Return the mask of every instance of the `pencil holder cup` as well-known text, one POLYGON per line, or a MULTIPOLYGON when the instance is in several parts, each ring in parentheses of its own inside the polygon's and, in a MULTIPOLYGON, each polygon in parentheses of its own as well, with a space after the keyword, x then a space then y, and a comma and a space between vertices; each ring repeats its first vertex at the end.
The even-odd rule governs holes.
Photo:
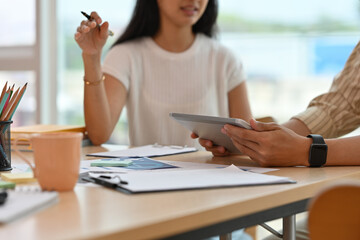
POLYGON ((10 127, 12 121, 0 121, 0 171, 7 171, 12 170, 11 165, 11 146, 10 127))

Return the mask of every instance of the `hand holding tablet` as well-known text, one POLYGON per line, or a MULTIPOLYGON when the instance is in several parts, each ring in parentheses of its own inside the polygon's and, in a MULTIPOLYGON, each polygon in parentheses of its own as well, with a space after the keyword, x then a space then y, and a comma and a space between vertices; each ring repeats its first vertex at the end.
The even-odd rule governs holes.
POLYGON ((189 130, 193 132, 203 139, 207 139, 212 141, 215 145, 224 146, 229 152, 234 153, 241 153, 233 144, 230 138, 226 135, 221 132, 221 130, 225 124, 229 124, 240 127, 248 129, 252 129, 250 125, 245 121, 241 119, 231 118, 226 118, 209 116, 188 114, 178 113, 170 113, 169 115, 175 120, 189 130))

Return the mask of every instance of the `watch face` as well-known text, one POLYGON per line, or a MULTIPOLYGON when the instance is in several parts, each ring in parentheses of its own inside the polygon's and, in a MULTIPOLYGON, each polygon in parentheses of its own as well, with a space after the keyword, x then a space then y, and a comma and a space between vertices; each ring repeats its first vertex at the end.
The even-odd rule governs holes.
POLYGON ((326 163, 327 151, 327 145, 323 144, 313 144, 311 147, 310 156, 309 160, 310 166, 321 166, 325 164, 326 163))

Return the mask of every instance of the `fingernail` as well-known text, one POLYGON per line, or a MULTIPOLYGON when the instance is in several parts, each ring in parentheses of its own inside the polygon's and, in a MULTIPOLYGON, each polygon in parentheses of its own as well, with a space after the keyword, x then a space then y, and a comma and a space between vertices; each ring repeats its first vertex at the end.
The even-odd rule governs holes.
POLYGON ((211 147, 212 145, 209 141, 208 143, 207 141, 206 146, 211 147))
POLYGON ((227 134, 226 130, 223 128, 222 127, 221 131, 223 134, 227 134))

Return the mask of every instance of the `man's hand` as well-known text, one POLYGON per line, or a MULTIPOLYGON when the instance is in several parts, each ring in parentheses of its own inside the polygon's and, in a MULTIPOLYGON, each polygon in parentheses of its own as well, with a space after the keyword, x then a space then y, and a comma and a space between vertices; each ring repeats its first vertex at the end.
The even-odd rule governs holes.
POLYGON ((307 166, 308 162, 309 150, 312 140, 308 138, 299 135, 287 128, 274 123, 264 123, 258 122, 252 119, 250 122, 253 130, 246 129, 226 124, 222 130, 222 132, 230 137, 237 148, 244 154, 248 156, 262 166, 296 166, 300 165, 307 166))

